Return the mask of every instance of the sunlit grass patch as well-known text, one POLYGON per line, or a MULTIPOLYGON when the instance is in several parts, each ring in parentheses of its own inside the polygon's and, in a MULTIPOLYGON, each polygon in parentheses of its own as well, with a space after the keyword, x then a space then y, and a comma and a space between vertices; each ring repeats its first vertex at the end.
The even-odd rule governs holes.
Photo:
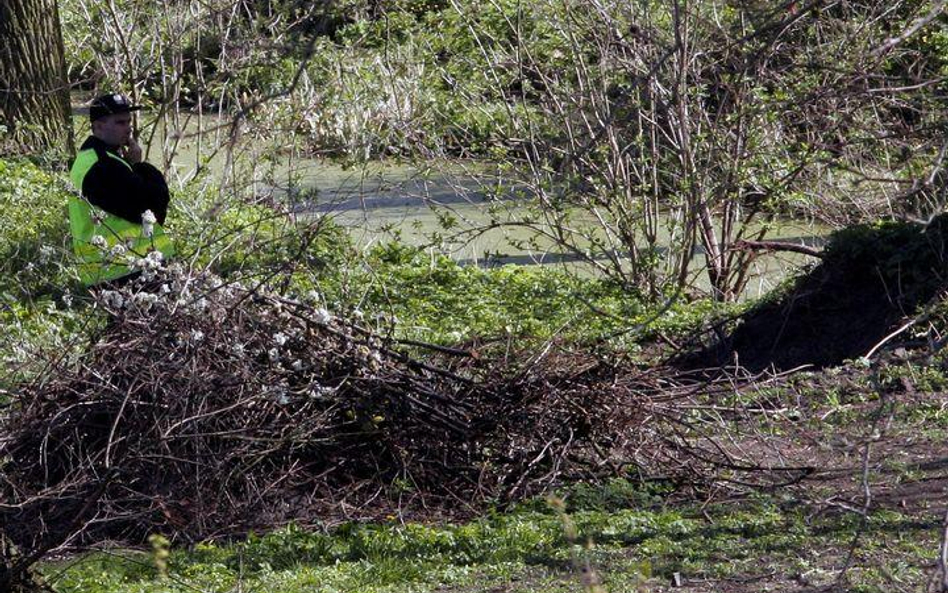
POLYGON ((93 553, 70 565, 48 565, 45 570, 59 592, 127 592, 188 591, 225 592, 236 588, 285 592, 354 590, 386 593, 481 590, 508 583, 513 591, 577 591, 581 580, 576 559, 591 566, 614 592, 665 584, 678 577, 699 582, 727 579, 768 578, 778 573, 788 578, 825 582, 839 573, 857 531, 859 535, 854 564, 846 576, 857 590, 881 591, 893 573, 912 583, 920 579, 936 545, 938 524, 889 511, 873 513, 866 522, 857 514, 834 511, 813 514, 814 509, 762 495, 734 504, 712 505, 703 510, 685 504, 679 511, 642 503, 638 508, 597 509, 575 505, 568 511, 578 535, 570 542, 556 513, 533 503, 458 525, 386 524, 349 524, 333 529, 305 529, 296 525, 229 544, 206 543, 172 551, 169 577, 161 577, 148 552, 93 553))

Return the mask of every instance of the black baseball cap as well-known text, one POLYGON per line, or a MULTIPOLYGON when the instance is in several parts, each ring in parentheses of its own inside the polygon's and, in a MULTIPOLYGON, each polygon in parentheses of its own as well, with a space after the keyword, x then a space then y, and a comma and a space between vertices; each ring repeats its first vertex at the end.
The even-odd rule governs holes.
POLYGON ((115 93, 102 95, 94 99, 90 105, 89 114, 91 123, 103 117, 114 114, 125 113, 141 110, 142 106, 133 105, 125 95, 115 93))

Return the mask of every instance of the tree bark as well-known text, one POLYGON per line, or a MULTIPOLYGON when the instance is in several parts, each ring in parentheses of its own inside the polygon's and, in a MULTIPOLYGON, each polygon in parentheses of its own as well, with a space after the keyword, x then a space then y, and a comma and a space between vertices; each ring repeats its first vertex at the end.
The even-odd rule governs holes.
POLYGON ((57 0, 0 0, 0 124, 6 128, 7 143, 0 145, 0 153, 39 153, 59 151, 71 156, 74 149, 68 84, 66 78, 63 37, 60 24, 57 0))

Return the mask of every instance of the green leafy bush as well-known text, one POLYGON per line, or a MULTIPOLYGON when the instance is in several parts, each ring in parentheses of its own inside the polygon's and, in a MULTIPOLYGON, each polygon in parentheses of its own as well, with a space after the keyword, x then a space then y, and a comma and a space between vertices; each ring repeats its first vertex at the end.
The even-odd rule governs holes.
POLYGON ((33 298, 37 295, 60 291, 74 280, 74 275, 70 269, 71 247, 68 231, 67 208, 68 191, 65 180, 42 170, 30 161, 0 159, 0 228, 4 229, 0 237, 0 297, 6 302, 33 298))
POLYGON ((64 179, 26 160, 0 159, 0 260, 0 388, 10 388, 15 382, 31 377, 50 361, 75 354, 84 342, 84 336, 101 322, 101 315, 92 311, 81 297, 84 291, 76 276, 70 240, 67 212, 68 187, 64 179))
POLYGON ((200 180, 195 180, 175 193, 168 219, 168 230, 174 241, 179 260, 188 262, 194 268, 207 269, 227 279, 238 280, 243 279, 285 281, 296 274, 317 278, 335 274, 348 266, 355 253, 347 233, 330 218, 295 214, 287 210, 285 205, 268 198, 245 197, 221 191, 219 187, 200 180))

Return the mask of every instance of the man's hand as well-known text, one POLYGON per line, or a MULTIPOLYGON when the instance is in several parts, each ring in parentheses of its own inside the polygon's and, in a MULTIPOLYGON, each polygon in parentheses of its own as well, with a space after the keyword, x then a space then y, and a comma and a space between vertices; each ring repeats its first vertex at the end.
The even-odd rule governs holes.
POLYGON ((132 164, 140 163, 142 160, 142 149, 141 147, 134 138, 129 138, 128 143, 123 147, 122 154, 123 158, 128 162, 132 164))

